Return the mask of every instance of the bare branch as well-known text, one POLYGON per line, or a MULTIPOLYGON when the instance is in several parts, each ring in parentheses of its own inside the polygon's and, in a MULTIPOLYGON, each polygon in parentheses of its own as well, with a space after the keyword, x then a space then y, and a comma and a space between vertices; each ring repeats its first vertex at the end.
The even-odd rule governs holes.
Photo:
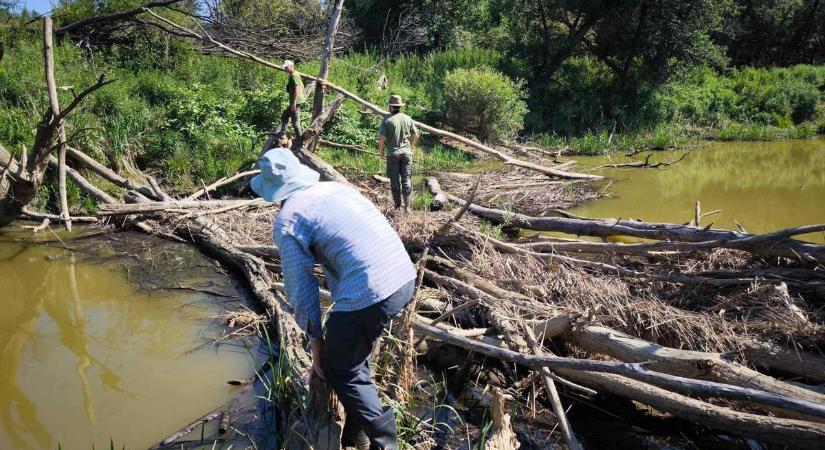
POLYGON ((168 6, 179 2, 183 0, 153 0, 139 7, 133 9, 111 14, 89 17, 59 28, 55 30, 55 34, 60 35, 71 32, 90 25, 101 23, 107 23, 119 21, 130 18, 143 12, 151 8, 168 6))

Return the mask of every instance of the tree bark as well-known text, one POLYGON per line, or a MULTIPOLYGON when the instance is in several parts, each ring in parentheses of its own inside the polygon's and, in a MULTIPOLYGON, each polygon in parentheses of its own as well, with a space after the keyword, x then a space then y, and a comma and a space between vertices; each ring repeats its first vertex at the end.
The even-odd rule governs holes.
POLYGON ((47 85, 49 101, 53 120, 57 121, 56 126, 58 133, 58 156, 57 160, 58 180, 58 189, 60 213, 60 217, 67 230, 71 231, 72 227, 67 198, 66 187, 66 148, 67 146, 65 128, 63 121, 59 119, 60 113, 59 99, 57 93, 56 82, 54 70, 55 66, 53 52, 52 17, 43 17, 43 29, 45 80, 47 85))
MULTIPOLYGON (((629 220, 599 219, 577 219, 565 217, 534 217, 512 212, 470 204, 469 211, 481 217, 500 223, 528 230, 562 232, 580 236, 584 235, 597 237, 626 236, 650 239, 701 243, 705 245, 740 250, 770 256, 780 256, 795 259, 801 259, 825 263, 825 245, 814 244, 792 239, 791 236, 818 231, 825 230, 825 225, 814 225, 787 229, 761 235, 756 235, 728 230, 692 227, 687 225, 641 222, 629 220)), ((461 206, 466 205, 466 201, 446 192, 449 200, 461 206)))
MULTIPOLYGON (((495 358, 533 368, 548 367, 572 381, 639 401, 655 408, 710 427, 730 431, 743 436, 749 436, 769 442, 806 448, 818 448, 825 437, 825 425, 801 420, 770 417, 730 410, 647 384, 653 382, 664 385, 669 389, 677 389, 697 394, 695 388, 704 390, 706 395, 714 391, 710 396, 726 397, 735 391, 745 395, 736 394, 737 399, 743 399, 757 393, 760 397, 778 405, 791 398, 722 384, 699 381, 653 372, 638 365, 558 357, 549 358, 526 355, 463 337, 429 326, 420 321, 414 321, 413 326, 417 331, 461 348, 495 358)), ((822 405, 793 398, 806 412, 815 412, 821 417, 822 405)))
MULTIPOLYGON (((340 19, 344 0, 336 0, 332 10, 330 16, 327 26, 324 45, 321 58, 318 78, 325 79, 328 77, 330 62, 334 52, 334 42, 340 19)), ((312 120, 316 119, 322 112, 324 105, 324 95, 325 89, 323 83, 316 83, 315 90, 315 95, 313 105, 312 120)), ((308 150, 314 152, 320 138, 316 136, 309 145, 308 150)))
POLYGON ((101 205, 97 214, 104 215, 145 214, 162 212, 172 210, 199 209, 214 209, 247 204, 250 200, 244 199, 242 200, 223 200, 201 201, 174 201, 122 204, 116 203, 101 205))
POLYGON ((145 186, 137 184, 115 172, 79 150, 71 147, 67 147, 67 153, 69 157, 84 165, 90 170, 112 183, 122 188, 130 190, 136 190, 145 186))

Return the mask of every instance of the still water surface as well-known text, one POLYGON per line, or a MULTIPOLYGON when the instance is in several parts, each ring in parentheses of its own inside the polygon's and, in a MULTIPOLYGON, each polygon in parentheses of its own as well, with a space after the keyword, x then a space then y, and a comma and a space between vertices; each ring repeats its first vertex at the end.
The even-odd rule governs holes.
POLYGON ((139 283, 160 284, 174 283, 176 272, 191 272, 200 279, 188 283, 204 283, 211 276, 218 285, 225 276, 189 250, 151 242, 141 236, 139 244, 115 239, 98 248, 90 249, 82 240, 66 243, 83 251, 70 251, 58 246, 27 245, 13 241, 22 234, 0 235, 0 412, 0 449, 55 449, 60 441, 64 449, 108 448, 111 438, 117 448, 144 449, 229 399, 234 389, 226 385, 226 380, 248 375, 250 368, 248 352, 235 348, 188 351, 223 330, 209 318, 221 312, 215 297, 178 291, 139 289, 139 283), (155 259, 152 252, 163 252, 166 258, 155 259), (149 277, 152 270, 162 276, 149 277), (123 266, 126 260, 139 263, 123 266))
MULTIPOLYGON (((702 225, 713 224, 714 228, 736 229, 737 221, 750 233, 762 233, 784 228, 825 222, 825 137, 816 139, 768 142, 711 142, 700 150, 690 151, 684 159, 672 166, 653 169, 600 169, 593 171, 611 178, 613 182, 608 190, 612 195, 575 208, 571 212, 587 217, 630 218, 653 222, 686 223, 693 217, 695 201, 700 201, 703 213, 721 209, 721 213, 703 219, 702 225)), ((575 158, 583 168, 609 163, 621 163, 645 159, 643 154, 629 158, 622 156, 617 157, 575 158)), ((673 161, 681 156, 680 152, 657 152, 650 161, 673 161)), ((799 236, 808 241, 825 242, 825 234, 799 236)))

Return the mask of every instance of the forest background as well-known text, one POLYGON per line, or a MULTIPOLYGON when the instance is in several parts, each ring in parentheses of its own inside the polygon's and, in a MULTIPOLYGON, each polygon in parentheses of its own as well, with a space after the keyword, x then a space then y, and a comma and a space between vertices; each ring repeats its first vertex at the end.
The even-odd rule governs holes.
MULTIPOLYGON (((517 140, 584 154, 680 147, 705 138, 728 140, 798 138, 825 133, 825 2, 818 0, 588 0, 582 1, 520 0, 353 0, 345 3, 344 18, 329 79, 375 104, 384 104, 391 92, 403 96, 413 117, 470 135, 488 143, 505 144, 517 140)), ((248 62, 217 56, 198 44, 177 38, 136 18, 60 38, 56 50, 58 83, 66 88, 90 85, 102 71, 117 81, 95 94, 73 116, 67 133, 72 145, 121 170, 131 165, 150 171, 183 189, 235 172, 253 161, 286 102, 285 75, 248 62)), ((314 0, 205 0, 178 2, 165 14, 184 24, 195 20, 223 41, 271 58, 295 58, 298 70, 316 76, 329 2, 314 0)), ((13 0, 0 0, 0 143, 16 155, 31 142, 35 126, 47 108, 38 17, 13 0)), ((380 117, 361 113, 355 104, 345 103, 323 132, 327 141, 373 147, 380 117)), ((51 11, 57 28, 85 17, 141 6, 143 0, 62 0, 51 11)), ((466 156, 431 140, 415 164, 429 171, 465 163, 466 156)), ((354 158, 345 151, 321 147, 322 157, 337 165, 372 173, 381 171, 381 160, 367 153, 354 158)), ((70 202, 94 209, 94 200, 69 183, 70 202)), ((54 201, 54 186, 46 182, 39 197, 40 207, 54 201)))

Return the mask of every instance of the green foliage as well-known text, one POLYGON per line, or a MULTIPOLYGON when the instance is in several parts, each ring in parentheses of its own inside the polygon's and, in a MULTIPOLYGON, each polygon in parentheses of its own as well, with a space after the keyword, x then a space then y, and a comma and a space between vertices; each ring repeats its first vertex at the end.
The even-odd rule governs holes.
POLYGON ((415 210, 429 210, 433 200, 431 193, 425 189, 423 190, 417 190, 414 194, 412 200, 412 208, 415 210))
POLYGON ((524 99, 523 84, 511 80, 502 74, 488 68, 475 68, 473 69, 456 69, 448 73, 445 78, 444 103, 444 111, 448 123, 458 129, 472 133, 486 141, 499 141, 513 138, 521 130, 527 109, 524 99))
POLYGON ((820 105, 825 98, 825 66, 803 66, 775 69, 762 69, 750 68, 732 71, 728 76, 721 76, 706 68, 697 70, 678 82, 665 86, 655 99, 659 119, 664 121, 688 122, 701 126, 712 126, 728 122, 747 123, 785 127, 814 120, 823 113, 820 105))
POLYGON ((492 238, 498 240, 502 239, 504 235, 503 230, 503 224, 493 224, 485 219, 481 219, 479 226, 479 231, 483 234, 492 238))
POLYGON ((435 144, 428 149, 418 148, 413 155, 413 167, 414 173, 428 173, 442 171, 460 171, 468 166, 472 159, 467 154, 453 148, 443 146, 440 144, 435 144))

